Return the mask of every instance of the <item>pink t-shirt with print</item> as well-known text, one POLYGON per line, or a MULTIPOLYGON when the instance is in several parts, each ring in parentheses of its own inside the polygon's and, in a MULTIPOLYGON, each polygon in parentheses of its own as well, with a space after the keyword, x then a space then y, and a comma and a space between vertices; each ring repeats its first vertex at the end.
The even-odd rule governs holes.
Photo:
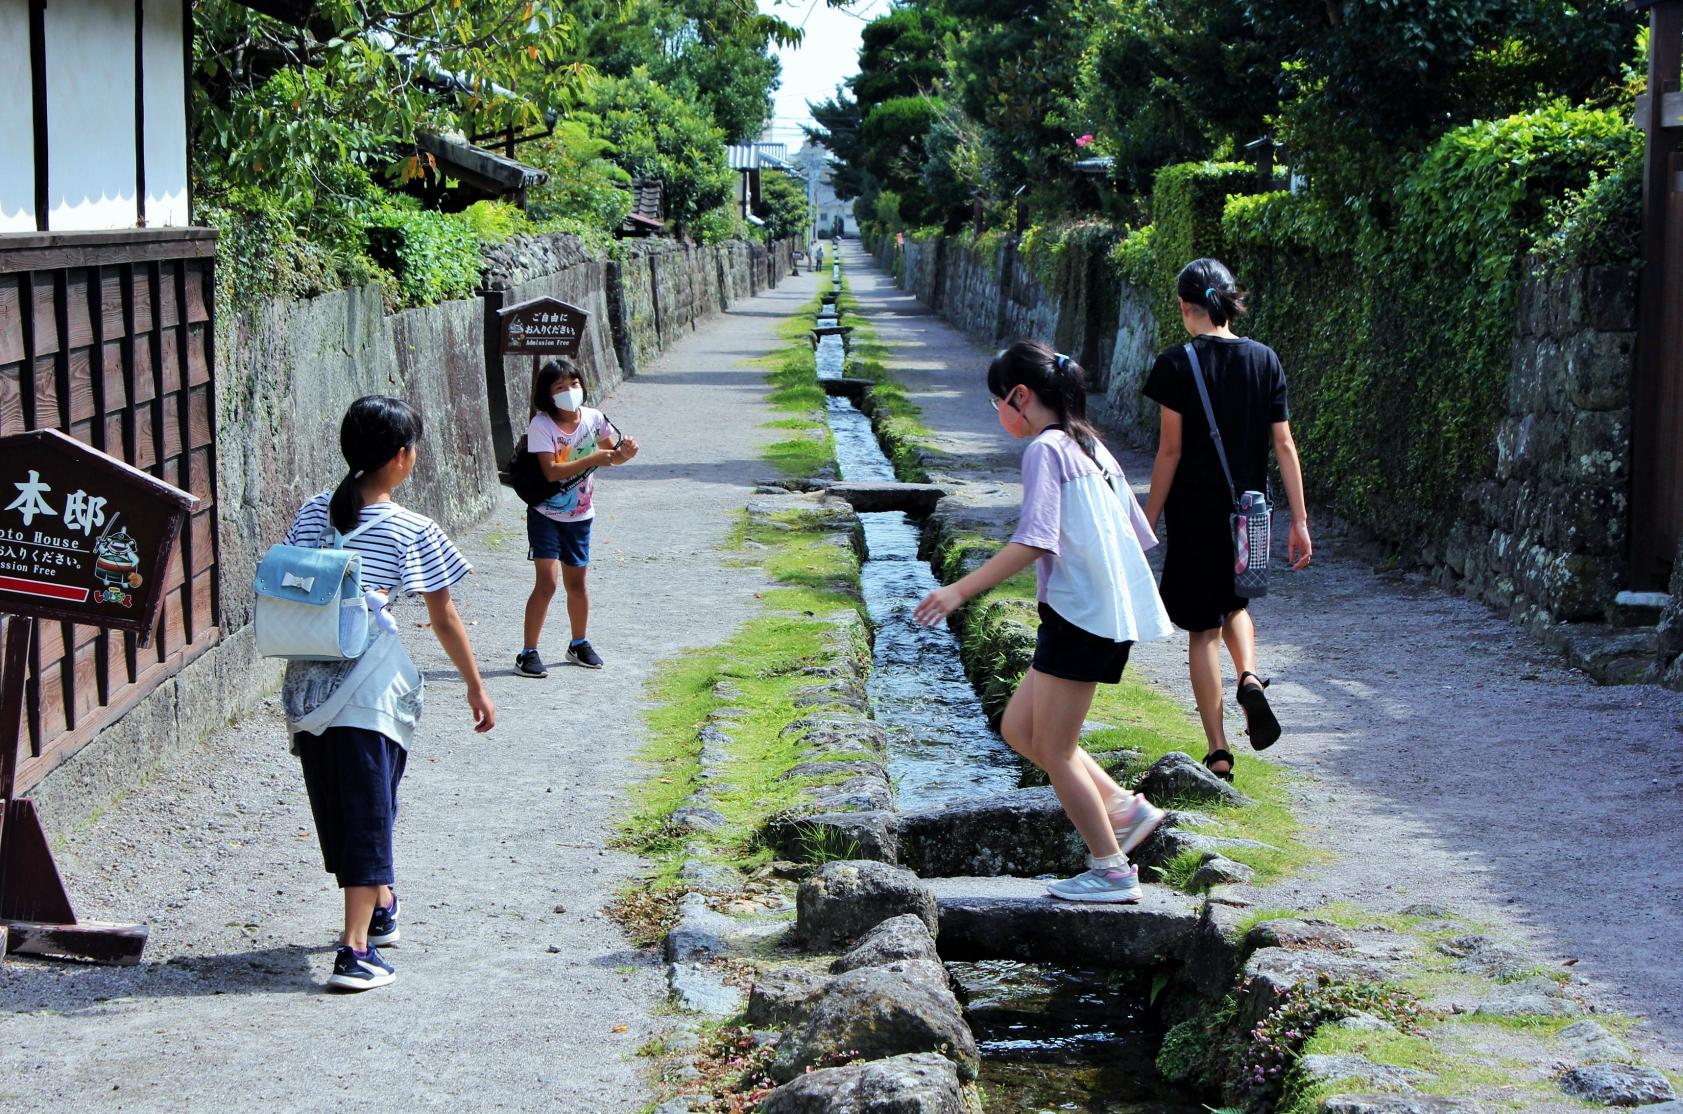
MULTIPOLYGON (((552 418, 541 412, 533 417, 526 436, 528 451, 534 453, 552 453, 559 464, 589 455, 603 447, 610 434, 617 444, 618 433, 601 411, 588 407, 581 407, 576 428, 566 433, 552 418)), ((583 481, 534 507, 541 514, 558 522, 577 522, 593 518, 594 475, 589 475, 583 481)))

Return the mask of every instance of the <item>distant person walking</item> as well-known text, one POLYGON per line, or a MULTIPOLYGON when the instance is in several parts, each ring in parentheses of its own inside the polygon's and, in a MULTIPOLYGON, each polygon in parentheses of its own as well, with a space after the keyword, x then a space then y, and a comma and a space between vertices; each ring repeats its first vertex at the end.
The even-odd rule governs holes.
POLYGON ((376 604, 379 632, 361 658, 346 662, 290 661, 282 694, 294 752, 299 757, 325 865, 344 891, 344 926, 329 985, 342 990, 361 991, 393 982, 396 972, 378 948, 398 941, 398 899, 394 892, 393 837, 399 784, 423 699, 422 677, 398 641, 397 625, 383 610, 390 595, 419 594, 424 598, 433 632, 466 683, 466 699, 479 733, 493 729, 496 709, 483 684, 466 630, 449 591, 472 568, 437 523, 393 502, 393 493, 415 470, 422 430, 421 416, 402 399, 372 395, 353 402, 342 421, 340 437, 348 472, 335 490, 316 495, 301 507, 284 541, 287 545, 316 546, 324 540, 361 554, 361 582, 376 604))
POLYGON ((558 582, 564 588, 571 635, 564 660, 587 669, 601 669, 604 663, 588 640, 589 601, 587 579, 594 508, 594 472, 601 467, 626 463, 637 455, 637 442, 621 434, 600 410, 584 406, 584 376, 572 358, 562 357, 545 362, 535 374, 526 444, 544 478, 557 486, 554 492, 526 509, 529 556, 534 568, 534 587, 524 611, 524 645, 515 660, 515 672, 522 677, 545 678, 549 672, 538 651, 540 635, 558 582))
POLYGON ((1223 687, 1219 649, 1224 640, 1237 674, 1237 699, 1245 716, 1250 744, 1259 751, 1275 743, 1282 731, 1263 691, 1269 683, 1257 674, 1255 631, 1246 600, 1235 592, 1235 553, 1230 517, 1234 510, 1233 491, 1267 491, 1269 447, 1275 451, 1292 513, 1286 554, 1293 570, 1308 566, 1312 554, 1299 457, 1290 429, 1285 375, 1277 355, 1264 344, 1232 333, 1229 322, 1245 311, 1245 297, 1223 263, 1206 257, 1187 264, 1177 277, 1179 311, 1197 361, 1182 347, 1159 354, 1145 384, 1144 394, 1160 404, 1160 437, 1145 514, 1152 525, 1166 515, 1166 549, 1160 589, 1173 624, 1189 632, 1191 684, 1207 741, 1206 767, 1227 781, 1233 780, 1234 758, 1227 745, 1221 707, 1223 687), (1201 371, 1231 476, 1230 487, 1194 375, 1201 371))
POLYGON ((913 612, 917 621, 933 626, 969 598, 1035 564, 1040 623, 1033 663, 1004 711, 1000 731, 1010 746, 1047 773, 1059 801, 1088 847, 1088 872, 1048 885, 1051 895, 1072 901, 1109 903, 1136 901, 1141 895, 1137 872, 1126 856, 1160 824, 1165 813, 1121 786, 1079 745, 1080 731, 1099 683, 1118 684, 1134 642, 1169 637, 1171 630, 1142 549, 1156 543, 1118 465, 1087 420, 1084 374, 1078 363, 1038 342, 1019 340, 997 354, 988 368, 987 383, 1000 424, 1011 437, 1030 441, 1023 455, 1023 501, 1018 526, 1008 544, 981 567, 955 583, 932 590, 913 612))

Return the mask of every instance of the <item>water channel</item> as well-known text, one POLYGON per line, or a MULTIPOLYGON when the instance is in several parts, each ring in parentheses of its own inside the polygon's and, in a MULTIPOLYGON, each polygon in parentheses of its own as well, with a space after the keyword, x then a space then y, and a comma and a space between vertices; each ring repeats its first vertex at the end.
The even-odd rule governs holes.
MULTIPOLYGON (((1152 1064, 1160 1036, 1138 987, 1109 973, 998 961, 948 964, 982 1054, 981 1080, 990 1114, 1038 1114, 1044 1110, 1077 1114, 1198 1114, 1207 1108, 1161 1082, 1152 1064)), ((912 620, 913 607, 938 583, 930 566, 918 556, 919 528, 904 511, 861 513, 868 552, 861 571, 862 592, 874 632, 874 662, 868 686, 873 716, 889 730, 889 769, 900 808, 916 808, 1012 790, 1019 786, 1020 761, 992 729, 964 670, 956 639, 946 627, 926 628, 912 620)), ((897 480, 866 416, 847 398, 829 397, 828 414, 841 478, 853 482, 885 483, 897 480)), ((819 339, 819 378, 837 378, 846 364, 843 337, 836 333, 819 339)))

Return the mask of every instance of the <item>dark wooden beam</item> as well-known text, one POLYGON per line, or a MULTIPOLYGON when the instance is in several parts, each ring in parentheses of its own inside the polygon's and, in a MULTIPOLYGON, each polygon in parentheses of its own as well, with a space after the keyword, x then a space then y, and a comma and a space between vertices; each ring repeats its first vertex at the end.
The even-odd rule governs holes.
POLYGON ((145 0, 138 0, 134 5, 134 130, 136 181, 136 227, 145 227, 147 223, 146 202, 145 132, 144 93, 145 84, 144 69, 144 20, 145 0))
POLYGON ((1665 126, 1666 94, 1676 90, 1683 72, 1683 0, 1662 0, 1650 8, 1650 51, 1644 125, 1647 134, 1643 186, 1642 250, 1643 268, 1639 294, 1633 412, 1629 558, 1627 581, 1632 588, 1664 587, 1665 572, 1674 555, 1663 551, 1677 509, 1659 506, 1666 447, 1660 442, 1661 402, 1665 392, 1661 379, 1667 369, 1664 347, 1668 261, 1673 267, 1680 261, 1667 259, 1668 212, 1674 187, 1673 162, 1678 137, 1665 126))
MULTIPOLYGON (((1666 91, 1662 97, 1660 119, 1662 128, 1670 129, 1683 127, 1683 91, 1666 91)), ((1639 129, 1647 131, 1651 125, 1650 94, 1644 93, 1637 96, 1633 125, 1639 129)))
POLYGON ((44 232, 48 229, 49 181, 48 177, 49 155, 45 29, 45 0, 29 0, 29 19, 30 57, 32 82, 34 174, 34 199, 37 229, 44 232))

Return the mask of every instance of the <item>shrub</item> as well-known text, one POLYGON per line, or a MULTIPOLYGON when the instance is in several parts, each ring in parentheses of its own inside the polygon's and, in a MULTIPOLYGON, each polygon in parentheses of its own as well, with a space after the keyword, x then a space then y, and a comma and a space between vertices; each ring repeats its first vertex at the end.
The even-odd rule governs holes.
POLYGON ((394 276, 403 306, 426 305, 471 294, 478 285, 481 268, 480 241, 471 224, 459 214, 391 208, 374 214, 367 223, 369 254, 394 276))
POLYGON ((1571 192, 1552 208, 1548 219, 1552 227, 1538 243, 1538 252, 1553 266, 1563 268, 1595 264, 1616 264, 1637 261, 1641 255, 1643 160, 1639 151, 1635 151, 1606 174, 1595 174, 1587 187, 1571 192))

